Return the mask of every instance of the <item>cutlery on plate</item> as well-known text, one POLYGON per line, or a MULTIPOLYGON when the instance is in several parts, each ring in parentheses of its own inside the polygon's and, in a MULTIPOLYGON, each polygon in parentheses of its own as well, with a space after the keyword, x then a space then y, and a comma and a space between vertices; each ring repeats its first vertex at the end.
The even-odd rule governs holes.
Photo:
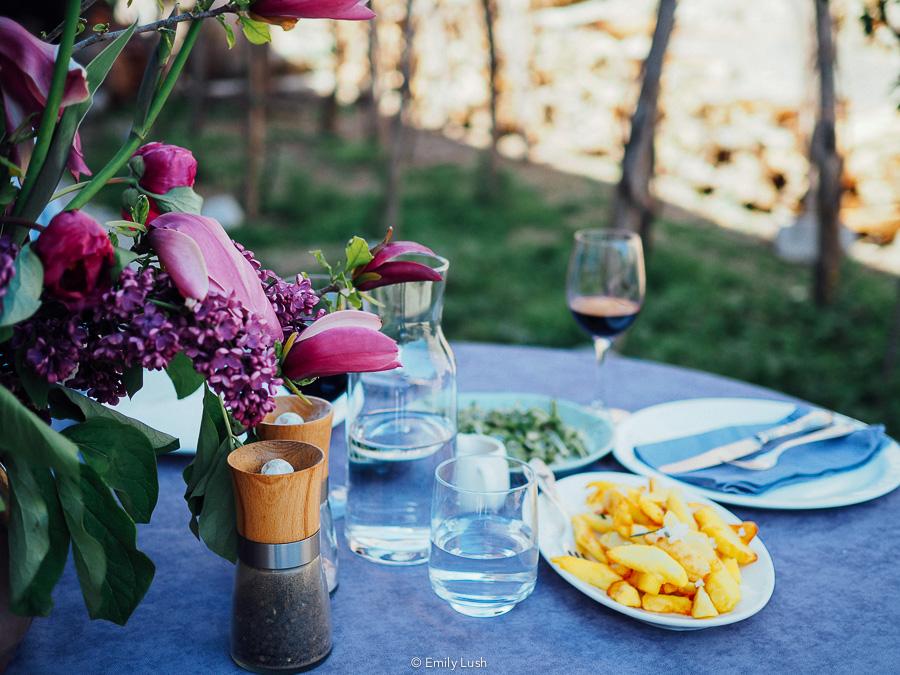
POLYGON ((529 461, 529 465, 534 470, 537 481, 541 491, 557 509, 563 517, 563 532, 568 533, 571 528, 571 516, 562 501, 558 493, 555 476, 547 464, 540 459, 535 457, 529 461))
POLYGON ((742 469, 759 471, 771 469, 775 466, 783 453, 792 448, 811 443, 843 437, 857 431, 862 427, 850 423, 832 426, 782 443, 770 451, 750 460, 733 460, 727 463, 742 469))
POLYGON ((658 468, 661 473, 674 474, 687 472, 711 467, 736 460, 758 451, 767 443, 797 433, 822 429, 831 425, 834 417, 833 413, 823 410, 814 410, 797 419, 783 425, 759 432, 748 438, 718 447, 686 459, 664 465, 658 468))

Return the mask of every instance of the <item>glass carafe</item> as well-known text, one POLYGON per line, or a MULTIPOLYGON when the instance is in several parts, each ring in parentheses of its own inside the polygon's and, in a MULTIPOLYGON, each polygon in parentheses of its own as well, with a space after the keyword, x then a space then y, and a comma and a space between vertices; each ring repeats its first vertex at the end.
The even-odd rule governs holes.
POLYGON ((371 293, 378 304, 370 308, 382 318, 384 332, 398 342, 402 367, 391 371, 349 375, 349 411, 346 425, 348 470, 348 488, 345 521, 345 536, 352 551, 373 561, 389 564, 408 565, 427 562, 429 552, 430 502, 435 467, 452 454, 452 446, 456 433, 456 362, 441 329, 441 318, 448 261, 440 257, 408 255, 407 259, 428 264, 441 273, 445 280, 402 283, 375 289, 371 293))

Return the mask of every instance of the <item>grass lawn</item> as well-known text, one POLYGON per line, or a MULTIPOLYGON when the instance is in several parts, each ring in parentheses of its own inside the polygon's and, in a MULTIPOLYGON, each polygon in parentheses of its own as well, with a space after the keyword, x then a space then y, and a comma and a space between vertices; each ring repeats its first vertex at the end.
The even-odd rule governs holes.
MULTIPOLYGON (((896 435, 900 430, 900 372, 887 379, 883 366, 896 280, 848 261, 844 266, 840 296, 834 306, 821 311, 810 302, 810 269, 778 261, 766 244, 701 222, 683 218, 658 221, 654 249, 648 261, 648 295, 642 315, 621 345, 624 354, 711 371, 774 388, 873 422, 884 420, 896 435)), ((538 344, 562 347, 587 346, 587 339, 571 318, 564 301, 564 275, 573 232, 580 227, 602 225, 608 212, 609 187, 560 174, 552 181, 526 179, 515 168, 504 171, 501 188, 492 195, 483 195, 483 176, 476 162, 450 163, 415 162, 407 174, 398 237, 419 240, 451 260, 444 327, 449 339, 538 344), (563 186, 577 183, 582 187, 568 190, 563 186)), ((380 239, 383 170, 376 150, 359 142, 317 138, 309 127, 281 113, 270 124, 263 195, 264 216, 231 233, 280 272, 315 271, 308 249, 322 248, 334 258, 351 233, 380 239)), ((176 108, 154 137, 192 148, 201 164, 198 190, 206 195, 226 191, 239 192, 243 164, 240 126, 226 119, 211 119, 201 137, 190 133, 176 108)), ((117 124, 94 125, 96 140, 109 139, 117 124)), ((95 151, 107 143, 85 143, 95 151)))

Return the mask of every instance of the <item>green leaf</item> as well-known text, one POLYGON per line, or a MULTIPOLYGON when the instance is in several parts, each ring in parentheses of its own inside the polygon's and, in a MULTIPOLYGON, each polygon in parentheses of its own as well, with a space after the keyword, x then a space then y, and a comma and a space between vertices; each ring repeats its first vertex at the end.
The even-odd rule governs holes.
POLYGON ((263 22, 254 20, 246 16, 240 15, 238 16, 242 29, 244 35, 249 42, 255 45, 260 45, 265 44, 271 41, 271 37, 269 25, 263 22))
POLYGON ((133 238, 137 237, 140 233, 146 233, 147 229, 142 223, 126 220, 114 220, 105 222, 105 226, 110 229, 111 232, 133 238))
POLYGON ((7 457, 5 461, 11 487, 10 521, 8 525, 10 560, 9 577, 11 592, 10 605, 16 614, 47 617, 53 606, 51 594, 64 569, 69 547, 69 535, 51 474, 47 468, 33 467, 20 459, 7 457))
MULTIPOLYGON (((135 222, 142 224, 145 224, 149 215, 150 206, 148 197, 144 194, 138 194, 132 211, 132 216, 135 222)), ((134 190, 138 193, 138 188, 134 190)))
POLYGON ((8 285, 6 294, 3 300, 3 309, 0 313, 0 326, 12 325, 28 318, 35 313, 41 304, 40 297, 43 288, 43 267, 40 260, 30 245, 26 245, 21 250, 15 261, 15 273, 8 285))
POLYGON ((115 259, 110 271, 111 278, 113 282, 117 281, 125 268, 132 262, 137 259, 141 255, 131 250, 125 249, 117 246, 114 250, 115 259))
POLYGON ((93 96, 106 77, 115 61, 134 33, 138 23, 135 23, 100 52, 85 68, 89 94, 86 100, 66 108, 55 129, 47 157, 37 177, 20 215, 31 220, 35 219, 43 210, 59 183, 71 151, 74 138, 82 121, 93 103, 93 96))
POLYGON ((125 371, 123 377, 123 382, 129 397, 133 397, 143 386, 143 376, 144 370, 140 364, 136 364, 125 371))
POLYGON ((179 448, 179 440, 175 437, 155 429, 135 419, 131 418, 101 404, 71 389, 63 387, 58 387, 51 390, 49 398, 51 414, 55 419, 68 419, 82 422, 89 419, 98 418, 108 418, 132 426, 143 434, 148 440, 154 449, 157 455, 171 452, 179 448))
POLYGON ((173 188, 163 195, 156 194, 147 192, 146 194, 152 197, 155 201, 158 209, 161 213, 174 212, 182 212, 187 213, 200 214, 202 207, 203 201, 202 197, 198 194, 191 187, 184 186, 173 188))
POLYGON ((25 360, 25 354, 27 350, 27 346, 23 346, 16 350, 15 357, 15 367, 19 380, 35 407, 41 410, 45 409, 48 404, 48 394, 50 389, 50 385, 45 378, 39 376, 25 360))
POLYGON ((327 261, 322 250, 313 250, 309 252, 314 258, 320 266, 328 272, 330 277, 334 276, 333 268, 327 261))
POLYGON ((227 456, 234 447, 221 399, 205 386, 201 427, 197 445, 197 452, 193 461, 183 472, 187 486, 185 496, 191 513, 190 528, 213 552, 232 562, 236 561, 237 537, 235 525, 235 509, 230 474, 227 464, 227 456))
POLYGON ((191 359, 182 352, 179 352, 172 360, 166 370, 166 372, 172 382, 179 400, 185 398, 195 392, 205 382, 205 378, 195 370, 191 359))
POLYGON ((2 442, 5 447, 14 448, 17 456, 25 458, 30 464, 52 468, 59 475, 76 475, 79 469, 78 452, 77 448, 73 443, 57 432, 52 430, 48 424, 27 408, 6 388, 0 385, 0 430, 2 430, 2 442))
POLYGON ((345 249, 346 259, 345 271, 351 272, 358 267, 365 265, 372 261, 373 257, 365 240, 355 235, 348 243, 345 249))
POLYGON ((11 326, 0 327, 0 343, 4 342, 11 338, 13 334, 13 330, 11 326))
POLYGON ((89 466, 84 466, 77 487, 68 480, 60 494, 72 538, 75 563, 89 615, 92 619, 105 619, 123 626, 148 590, 156 569, 151 560, 136 548, 136 531, 133 521, 122 509, 96 472, 89 466), (71 497, 78 489, 84 505, 81 522, 71 519, 69 506, 71 497), (97 580, 98 555, 103 573, 97 580))
POLYGON ((23 170, 18 165, 11 161, 6 157, 0 156, 0 164, 8 169, 9 175, 21 178, 24 174, 23 170))
POLYGON ((133 426, 106 418, 94 418, 65 429, 62 433, 80 448, 87 464, 115 491, 123 507, 136 522, 148 523, 158 498, 157 466, 154 450, 147 438, 133 426))
POLYGON ((135 113, 133 124, 133 129, 142 130, 146 122, 150 107, 156 94, 161 76, 165 69, 174 45, 174 32, 170 28, 157 31, 159 38, 156 47, 145 68, 136 98, 135 113))
POLYGON ((225 32, 227 46, 230 51, 235 45, 235 37, 234 32, 231 26, 227 22, 223 15, 218 15, 216 18, 223 28, 225 32))

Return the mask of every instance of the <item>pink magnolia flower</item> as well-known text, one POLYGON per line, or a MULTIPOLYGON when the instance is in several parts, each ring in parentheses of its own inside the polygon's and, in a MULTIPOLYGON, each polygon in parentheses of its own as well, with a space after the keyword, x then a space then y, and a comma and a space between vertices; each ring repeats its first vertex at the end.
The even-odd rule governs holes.
POLYGON ((255 0, 250 7, 251 17, 272 24, 278 25, 285 30, 291 30, 300 18, 326 18, 342 20, 368 20, 374 18, 375 14, 366 5, 366 0, 255 0))
POLYGON ((381 321, 375 314, 356 310, 341 310, 325 316, 312 323, 296 340, 284 360, 282 370, 287 377, 296 381, 317 377, 323 377, 351 372, 372 372, 389 370, 400 366, 397 344, 392 339, 380 332, 381 321))
POLYGON ((114 249, 105 229, 87 214, 76 210, 58 213, 37 239, 35 250, 43 264, 45 290, 72 310, 80 310, 95 303, 103 291, 111 285, 110 269, 115 259, 114 249))
POLYGON ((152 223, 148 239, 179 291, 186 299, 203 300, 210 291, 226 296, 233 293, 243 306, 264 321, 266 331, 276 340, 283 340, 282 330, 274 308, 268 299, 253 267, 237 249, 220 224, 214 219, 193 214, 173 212, 160 215, 152 223))
MULTIPOLYGON (((194 187, 198 164, 191 151, 182 147, 158 142, 152 142, 141 146, 132 157, 142 157, 143 171, 138 181, 141 188, 151 193, 162 195, 177 187, 194 187)), ((150 209, 147 221, 149 223, 161 214, 154 199, 149 198, 150 209)))
MULTIPOLYGON (((27 122, 36 131, 47 102, 58 47, 39 40, 17 23, 8 18, 0 17, 0 87, 6 132, 11 133, 27 122)), ((89 97, 85 69, 72 59, 67 76, 61 105, 62 109, 85 100, 89 97)), ((76 134, 67 164, 76 179, 82 174, 91 174, 84 161, 79 136, 76 134)), ((14 161, 24 164, 30 159, 32 143, 21 143, 14 151, 14 161)))
POLYGON ((372 251, 373 259, 367 264, 356 269, 353 274, 355 286, 360 290, 365 291, 392 284, 416 281, 439 281, 443 278, 440 273, 427 265, 412 261, 395 260, 399 256, 409 253, 417 253, 429 255, 435 255, 432 250, 416 242, 406 241, 398 241, 378 244, 372 251))

